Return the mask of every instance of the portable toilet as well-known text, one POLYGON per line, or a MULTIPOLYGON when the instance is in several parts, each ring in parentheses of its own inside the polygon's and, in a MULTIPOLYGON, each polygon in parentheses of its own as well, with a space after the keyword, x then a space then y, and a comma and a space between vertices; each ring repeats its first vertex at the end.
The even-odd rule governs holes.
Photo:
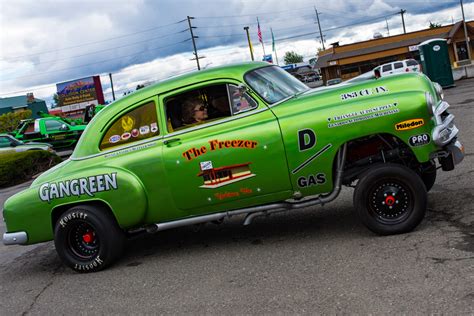
POLYGON ((431 81, 439 83, 443 87, 454 87, 454 82, 448 49, 447 40, 443 39, 432 39, 421 43, 418 45, 423 72, 431 79, 431 81))

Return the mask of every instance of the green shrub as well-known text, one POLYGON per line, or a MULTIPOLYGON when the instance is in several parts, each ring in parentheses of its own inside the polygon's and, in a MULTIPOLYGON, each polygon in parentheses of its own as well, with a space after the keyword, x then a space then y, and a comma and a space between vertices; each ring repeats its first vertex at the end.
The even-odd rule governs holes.
POLYGON ((32 110, 22 110, 24 111, 13 112, 9 112, 2 115, 0 115, 0 133, 12 132, 13 131, 17 128, 21 120, 29 118, 32 114, 32 110))
POLYGON ((39 150, 30 150, 30 151, 0 154, 0 188, 10 186, 24 182, 32 178, 32 176, 44 171, 61 162, 61 158, 47 151, 39 150))

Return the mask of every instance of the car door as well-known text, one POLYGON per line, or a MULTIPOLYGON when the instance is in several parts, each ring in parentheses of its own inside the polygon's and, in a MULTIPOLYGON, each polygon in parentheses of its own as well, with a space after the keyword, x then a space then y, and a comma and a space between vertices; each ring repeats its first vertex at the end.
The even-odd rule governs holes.
POLYGON ((239 92, 238 83, 227 80, 207 82, 159 96, 160 102, 168 118, 168 135, 164 137, 163 158, 169 187, 177 208, 186 211, 191 215, 206 213, 227 209, 232 209, 288 198, 291 190, 285 152, 278 122, 268 107, 247 93, 239 92), (182 110, 188 96, 195 96, 208 106, 208 120, 202 123, 188 126, 177 126, 175 117, 177 110, 182 110), (211 118, 212 108, 218 108, 224 115, 211 118))
POLYGON ((393 72, 396 73, 401 73, 405 71, 404 69, 404 65, 403 62, 395 62, 393 65, 394 69, 393 72))
POLYGON ((392 68, 392 64, 385 64, 387 65, 383 65, 382 70, 382 76, 385 76, 393 73, 392 68))

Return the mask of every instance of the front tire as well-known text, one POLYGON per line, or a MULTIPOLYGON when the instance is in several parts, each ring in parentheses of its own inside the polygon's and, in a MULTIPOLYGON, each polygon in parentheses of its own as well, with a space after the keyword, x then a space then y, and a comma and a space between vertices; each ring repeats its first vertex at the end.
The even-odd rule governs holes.
POLYGON ((63 213, 56 223, 55 228, 55 236, 54 240, 57 253, 64 263, 77 272, 93 272, 101 270, 115 261, 120 255, 123 249, 125 240, 125 236, 115 220, 106 209, 87 205, 82 205, 74 207, 63 213))
POLYGON ((427 194, 425 185, 421 179, 415 172, 404 166, 393 164, 382 164, 369 169, 361 178, 356 187, 354 194, 354 205, 361 220, 371 231, 381 235, 388 235, 405 233, 413 230, 421 221, 424 217, 427 205, 427 194))

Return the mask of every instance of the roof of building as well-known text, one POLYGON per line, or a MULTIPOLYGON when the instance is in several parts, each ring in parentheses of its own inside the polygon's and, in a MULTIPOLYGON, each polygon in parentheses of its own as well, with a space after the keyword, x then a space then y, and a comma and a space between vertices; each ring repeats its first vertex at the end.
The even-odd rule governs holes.
MULTIPOLYGON (((316 63, 315 68, 323 68, 329 66, 329 62, 346 58, 380 52, 399 48, 412 46, 431 39, 438 38, 451 40, 462 25, 462 22, 458 22, 453 25, 442 27, 438 29, 429 29, 397 35, 375 39, 372 39, 367 41, 349 44, 328 49, 321 54, 316 63), (361 43, 367 47, 357 48, 357 46, 362 46, 361 43), (388 42, 387 39, 392 40, 388 42), (350 49, 352 45, 354 48, 350 49)), ((470 24, 473 22, 468 22, 467 25, 469 31, 474 33, 474 29, 470 24)))
MULTIPOLYGON (((27 98, 26 94, 21 96, 10 97, 4 98, 0 98, 0 108, 13 108, 18 107, 27 106, 27 98)), ((35 98, 34 101, 37 102, 44 102, 44 100, 39 99, 35 98)))

